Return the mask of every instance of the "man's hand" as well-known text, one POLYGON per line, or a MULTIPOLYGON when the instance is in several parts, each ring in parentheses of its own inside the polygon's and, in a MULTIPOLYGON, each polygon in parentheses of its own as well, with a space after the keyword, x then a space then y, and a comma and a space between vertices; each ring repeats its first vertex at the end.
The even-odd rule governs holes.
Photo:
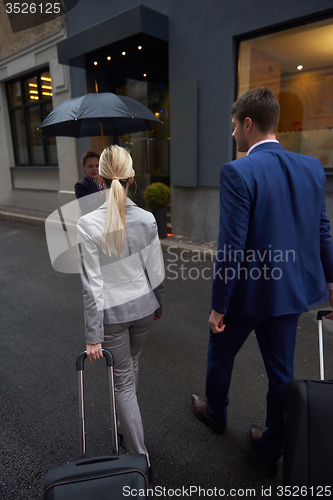
POLYGON ((225 328, 225 326, 223 323, 224 314, 219 313, 215 311, 212 308, 208 322, 209 325, 213 333, 218 333, 222 332, 225 328))
MULTIPOLYGON (((332 308, 333 310, 333 290, 329 290, 328 292, 329 296, 329 300, 332 308)), ((326 316, 326 320, 327 319, 333 320, 333 312, 331 313, 330 314, 326 316)))
POLYGON ((103 357, 102 348, 102 344, 100 343, 98 344, 87 344, 86 347, 87 355, 87 359, 90 361, 96 360, 103 357))

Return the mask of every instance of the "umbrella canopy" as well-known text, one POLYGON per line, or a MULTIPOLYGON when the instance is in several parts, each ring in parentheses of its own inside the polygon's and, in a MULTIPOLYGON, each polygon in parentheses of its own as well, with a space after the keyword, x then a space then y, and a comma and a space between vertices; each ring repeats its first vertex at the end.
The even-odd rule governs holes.
POLYGON ((93 93, 68 100, 56 107, 45 119, 38 128, 42 130, 44 137, 51 136, 86 137, 90 136, 107 135, 119 136, 124 134, 153 129, 160 120, 145 106, 139 102, 131 98, 110 93, 93 93))

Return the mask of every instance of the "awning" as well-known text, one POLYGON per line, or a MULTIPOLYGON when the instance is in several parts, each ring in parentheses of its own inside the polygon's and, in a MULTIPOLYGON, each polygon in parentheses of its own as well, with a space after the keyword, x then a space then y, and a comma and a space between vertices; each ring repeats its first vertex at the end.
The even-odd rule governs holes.
POLYGON ((59 63, 68 63, 70 60, 105 46, 140 33, 147 34, 163 40, 168 41, 168 17, 143 5, 139 5, 92 26, 63 40, 57 44, 58 56, 59 63))

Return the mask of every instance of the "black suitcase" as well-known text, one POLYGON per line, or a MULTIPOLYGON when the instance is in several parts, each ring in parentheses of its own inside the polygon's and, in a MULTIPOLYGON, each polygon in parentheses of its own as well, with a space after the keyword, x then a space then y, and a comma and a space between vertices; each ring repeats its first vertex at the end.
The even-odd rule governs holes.
POLYGON ((319 311, 317 315, 319 331, 320 380, 292 380, 287 384, 285 394, 285 424, 283 470, 284 490, 285 497, 290 496, 302 496, 302 498, 312 498, 333 496, 333 380, 324 380, 323 336, 322 331, 322 318, 332 311, 319 311))
POLYGON ((86 459, 85 421, 84 412, 83 379, 84 360, 86 359, 86 351, 77 358, 76 369, 78 374, 80 453, 81 459, 75 462, 68 463, 54 468, 47 472, 44 483, 44 500, 113 500, 126 498, 141 498, 147 495, 148 483, 148 465, 145 455, 118 454, 118 446, 113 375, 113 357, 109 351, 103 350, 108 370, 109 378, 111 417, 111 440, 114 455, 108 456, 86 459))

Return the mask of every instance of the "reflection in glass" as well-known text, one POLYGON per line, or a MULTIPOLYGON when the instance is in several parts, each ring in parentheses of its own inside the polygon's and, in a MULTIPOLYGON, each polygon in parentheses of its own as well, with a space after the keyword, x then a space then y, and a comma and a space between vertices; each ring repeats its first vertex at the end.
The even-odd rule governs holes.
POLYGON ((39 100, 39 96, 38 81, 37 76, 28 79, 24 81, 24 85, 25 91, 26 102, 32 102, 37 101, 39 100))
POLYGON ((28 107, 28 120, 29 128, 30 146, 32 158, 32 163, 37 165, 41 165, 45 163, 44 156, 43 143, 43 139, 41 133, 36 129, 40 123, 40 111, 39 106, 28 107))
MULTIPOLYGON (((58 163, 57 151, 56 144, 56 138, 54 137, 46 137, 48 138, 44 139, 46 141, 47 153, 48 162, 54 165, 58 163)), ((44 105, 44 111, 43 116, 46 117, 53 109, 52 102, 50 102, 44 105)), ((39 133, 41 134, 40 130, 39 133)))
POLYGON ((48 98, 52 96, 53 95, 52 90, 52 82, 49 71, 47 71, 40 74, 40 84, 42 96, 42 98, 48 98))
POLYGON ((8 86, 9 93, 10 105, 13 108, 22 104, 22 97, 20 81, 12 83, 8 86))
POLYGON ((19 164, 28 164, 29 162, 26 134, 25 131, 25 126, 24 113, 22 109, 18 109, 13 114, 14 120, 14 124, 16 131, 16 146, 17 160, 19 164))

